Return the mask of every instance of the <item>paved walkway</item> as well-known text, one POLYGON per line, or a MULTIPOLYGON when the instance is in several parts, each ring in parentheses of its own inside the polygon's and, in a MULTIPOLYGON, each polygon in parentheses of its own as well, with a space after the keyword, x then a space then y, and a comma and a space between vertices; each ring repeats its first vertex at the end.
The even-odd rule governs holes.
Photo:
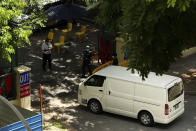
MULTIPOLYGON (((31 51, 27 51, 25 55, 21 53, 20 56, 24 59, 20 62, 22 62, 27 66, 31 68, 31 105, 34 112, 39 112, 39 84, 42 84, 43 101, 44 125, 44 130, 49 130, 53 131, 54 129, 58 131, 60 129, 56 129, 55 125, 61 125, 61 129, 71 128, 68 126, 73 122, 75 118, 73 117, 76 111, 71 108, 77 106, 78 106, 77 101, 77 89, 79 84, 83 79, 80 78, 81 74, 82 56, 82 52, 87 44, 91 44, 96 47, 97 39, 97 29, 91 24, 81 22, 80 25, 87 25, 87 35, 88 39, 83 42, 82 43, 74 40, 74 32, 79 31, 80 28, 73 24, 73 28, 70 41, 71 41, 70 48, 66 52, 61 52, 60 56, 57 56, 57 51, 55 48, 52 52, 52 70, 47 70, 46 72, 42 71, 42 60, 41 45, 41 41, 46 38, 49 30, 43 30, 32 35, 30 39, 32 43, 31 51)), ((59 35, 62 28, 63 30, 67 26, 62 26, 55 29, 54 42, 58 42, 59 35)))
POLYGON ((176 61, 176 63, 172 64, 169 71, 168 70, 168 74, 169 74, 181 77, 182 78, 184 82, 185 94, 190 95, 196 95, 196 54, 194 54, 185 58, 181 58, 176 61))
MULTIPOLYGON (((87 31, 88 41, 81 43, 74 41, 72 45, 67 52, 61 54, 61 57, 57 56, 56 51, 53 51, 53 65, 54 69, 53 71, 61 72, 66 69, 70 70, 71 71, 79 76, 81 73, 81 64, 82 60, 81 57, 82 51, 87 44, 91 44, 95 47, 97 47, 97 35, 98 29, 93 26, 95 25, 80 21, 80 25, 86 25, 87 27, 87 31)), ((183 58, 181 58, 171 65, 170 70, 166 73, 168 74, 178 76, 182 78, 184 82, 186 95, 187 94, 196 94, 196 54, 183 58)), ((26 59, 27 65, 29 65, 32 69, 32 73, 34 73, 35 69, 37 73, 37 70, 41 71, 41 62, 42 58, 41 54, 41 50, 40 45, 41 47, 41 41, 47 37, 47 34, 49 30, 44 30, 35 34, 31 37, 32 47, 33 48, 31 52, 27 52, 30 54, 29 55, 26 59), (29 57, 30 59, 31 60, 35 60, 35 63, 29 61, 29 57)), ((59 35, 62 28, 63 29, 67 27, 65 26, 60 26, 62 27, 55 28, 54 42, 58 42, 59 35)), ((75 32, 80 29, 75 25, 73 25, 72 38, 74 37, 74 32, 75 32)), ((39 75, 38 77, 35 73, 33 75, 37 76, 36 79, 37 79, 41 80, 43 78, 39 75)), ((40 81, 36 81, 34 82, 40 83, 40 81)), ((73 41, 73 39, 70 40, 73 41)))
MULTIPOLYGON (((82 59, 81 57, 82 51, 87 44, 91 44, 96 47, 97 39, 97 30, 94 25, 85 23, 80 23, 87 25, 87 31, 88 41, 81 43, 73 41, 73 43, 70 47, 68 51, 63 53, 59 57, 54 49, 52 55, 53 59, 52 66, 53 70, 44 72, 42 70, 42 64, 41 41, 46 38, 49 30, 43 30, 34 34, 31 38, 32 46, 32 50, 27 52, 25 55, 21 54, 22 59, 23 57, 23 63, 27 66, 31 68, 31 93, 32 106, 33 110, 39 112, 39 84, 42 84, 43 90, 43 102, 44 122, 45 130, 51 130, 48 128, 51 123, 56 123, 62 125, 62 129, 71 128, 70 126, 77 118, 74 117, 75 112, 77 112, 74 107, 78 106, 77 99, 77 93, 78 85, 83 79, 80 78, 81 72, 81 67, 82 59)), ((185 87, 185 95, 196 94, 196 77, 194 77, 194 73, 196 73, 196 54, 191 56, 177 60, 177 62, 173 64, 167 74, 175 75, 183 78, 185 87)), ((67 26, 63 26, 56 29, 55 38, 55 42, 59 41, 58 40, 59 31, 67 26)), ((73 32, 80 29, 73 26, 73 32)))

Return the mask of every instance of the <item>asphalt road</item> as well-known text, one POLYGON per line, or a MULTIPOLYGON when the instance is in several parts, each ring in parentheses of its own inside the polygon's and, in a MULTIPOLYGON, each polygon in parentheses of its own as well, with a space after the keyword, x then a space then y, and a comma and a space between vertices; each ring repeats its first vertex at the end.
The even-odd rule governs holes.
POLYGON ((76 112, 75 116, 77 120, 78 121, 75 121, 70 125, 71 129, 69 130, 94 131, 161 131, 165 130, 170 131, 196 131, 196 96, 185 96, 185 113, 180 117, 171 123, 167 125, 159 124, 155 124, 154 127, 145 127, 140 124, 138 120, 109 113, 104 112, 104 113, 98 115, 91 113, 84 107, 80 106, 76 106, 75 108, 76 112))
MULTIPOLYGON (((57 122, 63 125, 63 129, 68 129, 68 131, 158 131, 162 130, 175 131, 196 131, 196 96, 186 96, 185 113, 179 118, 173 122, 168 125, 157 124, 153 127, 144 127, 135 119, 130 118, 112 114, 108 113, 104 113, 97 115, 91 113, 83 107, 77 105, 76 100, 76 93, 78 92, 73 93, 78 87, 78 85, 81 81, 79 77, 81 74, 81 65, 82 59, 81 54, 86 45, 92 43, 96 48, 97 44, 97 33, 95 29, 94 25, 90 25, 86 23, 81 23, 81 25, 88 25, 88 30, 87 30, 89 41, 81 43, 75 42, 67 52, 63 53, 58 57, 55 49, 52 55, 53 55, 53 61, 52 65, 53 71, 42 72, 42 60, 41 45, 41 41, 47 37, 48 30, 44 30, 37 33, 32 36, 31 41, 32 45, 31 50, 27 53, 31 53, 28 55, 24 55, 24 52, 19 53, 19 57, 23 58, 18 63, 22 63, 31 68, 31 94, 32 104, 33 109, 39 112, 39 84, 42 84, 43 88, 43 95, 44 123, 48 122, 50 124, 54 122, 57 122)), ((196 54, 189 57, 177 60, 177 62, 172 65, 169 72, 170 75, 176 75, 182 78, 181 75, 184 74, 188 74, 191 78, 185 78, 185 89, 190 92, 193 92, 192 89, 195 89, 195 79, 191 75, 192 71, 196 68, 196 54)), ((65 27, 55 28, 55 38, 54 42, 58 42, 58 40, 61 29, 66 28, 65 27)), ((76 27, 73 32, 77 31, 76 27)))

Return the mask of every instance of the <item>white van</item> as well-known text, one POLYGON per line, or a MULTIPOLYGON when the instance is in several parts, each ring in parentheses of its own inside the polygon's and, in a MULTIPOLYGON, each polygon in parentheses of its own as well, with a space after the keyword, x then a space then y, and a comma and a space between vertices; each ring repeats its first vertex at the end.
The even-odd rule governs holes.
POLYGON ((143 125, 148 126, 152 125, 154 122, 158 123, 167 124, 169 123, 184 113, 184 93, 182 79, 178 77, 166 75, 158 76, 154 73, 150 73, 147 78, 143 81, 137 72, 133 73, 125 67, 115 66, 108 66, 92 75, 79 85, 78 96, 78 100, 79 104, 86 106, 94 113, 99 113, 103 111, 109 112, 126 116, 134 118, 138 118, 143 125))

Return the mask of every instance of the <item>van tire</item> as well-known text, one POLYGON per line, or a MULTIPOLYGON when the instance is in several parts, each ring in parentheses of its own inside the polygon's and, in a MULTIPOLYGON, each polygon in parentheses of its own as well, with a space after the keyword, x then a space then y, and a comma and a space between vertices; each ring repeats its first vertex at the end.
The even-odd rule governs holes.
POLYGON ((98 114, 102 112, 102 107, 99 101, 94 99, 92 100, 90 100, 88 104, 88 109, 93 113, 98 114))
POLYGON ((153 117, 152 116, 149 112, 145 111, 141 111, 143 112, 139 113, 139 117, 138 118, 141 124, 145 126, 152 126, 154 123, 153 117))

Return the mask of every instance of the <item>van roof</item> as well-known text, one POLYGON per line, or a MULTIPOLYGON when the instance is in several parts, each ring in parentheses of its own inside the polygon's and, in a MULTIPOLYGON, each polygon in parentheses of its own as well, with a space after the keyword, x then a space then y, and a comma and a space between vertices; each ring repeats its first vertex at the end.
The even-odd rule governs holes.
POLYGON ((135 73, 132 73, 131 70, 127 70, 127 67, 115 66, 111 66, 113 65, 106 67, 99 71, 95 73, 96 75, 105 76, 113 78, 122 79, 120 80, 125 80, 133 82, 145 84, 149 85, 153 85, 154 86, 166 88, 167 85, 174 81, 181 78, 173 76, 163 74, 162 76, 157 76, 155 73, 151 72, 149 73, 148 78, 145 78, 145 80, 142 80, 142 78, 135 70, 135 73))

